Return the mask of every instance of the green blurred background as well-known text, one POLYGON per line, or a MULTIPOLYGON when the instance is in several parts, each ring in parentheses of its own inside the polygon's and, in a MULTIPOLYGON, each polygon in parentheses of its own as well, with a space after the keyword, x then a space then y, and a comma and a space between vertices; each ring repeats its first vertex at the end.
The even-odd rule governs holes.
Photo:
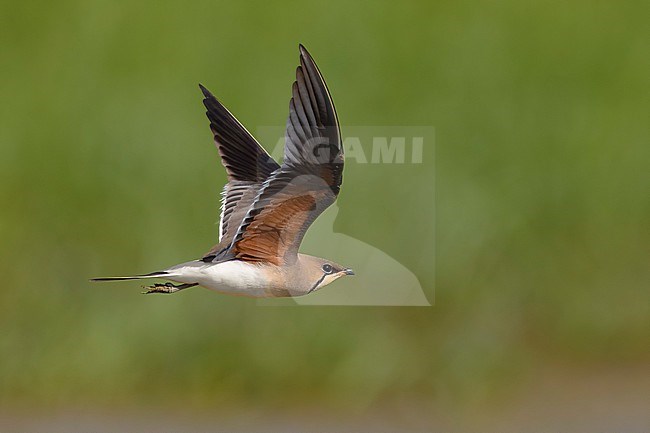
POLYGON ((549 428, 556 419, 577 430, 608 426, 618 431, 647 431, 650 421, 643 408, 650 375, 649 216, 650 58, 647 2, 563 1, 523 2, 172 2, 80 1, 24 2, 0 1, 0 275, 0 425, 52 432, 57 422, 67 432, 82 417, 91 431, 126 417, 143 430, 163 415, 178 426, 249 422, 255 431, 306 431, 303 421, 332 430, 381 431, 471 430, 549 428), (333 95, 343 128, 347 126, 435 126, 437 148, 426 147, 423 165, 348 164, 335 229, 385 251, 417 274, 434 308, 260 307, 252 300, 217 295, 206 290, 191 290, 172 296, 139 296, 140 284, 90 285, 88 277, 118 273, 139 273, 197 257, 216 241, 217 198, 225 179, 206 122, 197 83, 208 86, 249 129, 284 124, 300 41, 318 61, 333 95), (36 416, 43 424, 25 424, 36 416))

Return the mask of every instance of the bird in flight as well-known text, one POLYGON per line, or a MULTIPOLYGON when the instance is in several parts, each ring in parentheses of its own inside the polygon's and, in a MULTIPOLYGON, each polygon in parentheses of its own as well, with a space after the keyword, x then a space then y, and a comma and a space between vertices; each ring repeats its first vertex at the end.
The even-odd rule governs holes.
POLYGON ((283 163, 279 165, 244 127, 207 89, 200 85, 212 133, 229 179, 223 190, 218 243, 200 259, 179 264, 160 271, 136 276, 96 278, 91 281, 111 281, 155 278, 169 281, 147 286, 145 293, 173 293, 190 287, 199 286, 227 294, 255 297, 291 297, 309 294, 346 275, 354 275, 353 271, 330 260, 299 253, 301 241, 312 222, 336 200, 342 183, 344 155, 338 120, 331 96, 319 70, 310 54, 300 45, 300 64, 297 68, 286 129, 283 163))

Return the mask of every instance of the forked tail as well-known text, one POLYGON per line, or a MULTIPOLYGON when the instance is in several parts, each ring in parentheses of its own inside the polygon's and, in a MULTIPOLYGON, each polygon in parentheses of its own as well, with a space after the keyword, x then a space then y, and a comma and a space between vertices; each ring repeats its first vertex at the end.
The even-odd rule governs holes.
POLYGON ((169 275, 169 273, 165 271, 160 271, 151 273, 148 274, 131 276, 109 277, 92 278, 90 281, 109 281, 130 280, 134 280, 152 278, 163 278, 167 275, 169 275))

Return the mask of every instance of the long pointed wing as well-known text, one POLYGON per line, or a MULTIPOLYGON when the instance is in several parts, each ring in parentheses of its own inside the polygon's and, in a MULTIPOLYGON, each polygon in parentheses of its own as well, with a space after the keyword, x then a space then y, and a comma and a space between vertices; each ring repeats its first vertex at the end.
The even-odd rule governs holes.
POLYGON ((210 127, 223 164, 226 169, 229 181, 225 186, 222 195, 222 205, 220 223, 219 243, 208 252, 205 257, 213 256, 217 251, 230 244, 248 210, 256 197, 262 184, 269 176, 273 172, 280 167, 243 126, 206 88, 200 85, 204 98, 203 102, 207 110, 206 114, 210 122, 210 127))
POLYGON ((300 49, 300 64, 296 72, 296 80, 293 85, 287 126, 283 166, 265 181, 259 194, 240 226, 227 253, 241 260, 270 262, 278 265, 295 261, 299 246, 309 225, 329 206, 335 201, 341 186, 344 160, 343 150, 336 112, 325 82, 313 59, 301 44, 300 49))

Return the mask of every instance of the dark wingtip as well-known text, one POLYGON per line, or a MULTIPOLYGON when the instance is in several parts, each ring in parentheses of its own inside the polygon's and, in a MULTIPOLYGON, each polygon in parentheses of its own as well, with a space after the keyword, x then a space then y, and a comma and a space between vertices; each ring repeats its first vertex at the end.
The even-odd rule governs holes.
POLYGON ((210 91, 206 88, 200 83, 199 82, 199 87, 205 97, 208 98, 213 97, 213 96, 210 91))

